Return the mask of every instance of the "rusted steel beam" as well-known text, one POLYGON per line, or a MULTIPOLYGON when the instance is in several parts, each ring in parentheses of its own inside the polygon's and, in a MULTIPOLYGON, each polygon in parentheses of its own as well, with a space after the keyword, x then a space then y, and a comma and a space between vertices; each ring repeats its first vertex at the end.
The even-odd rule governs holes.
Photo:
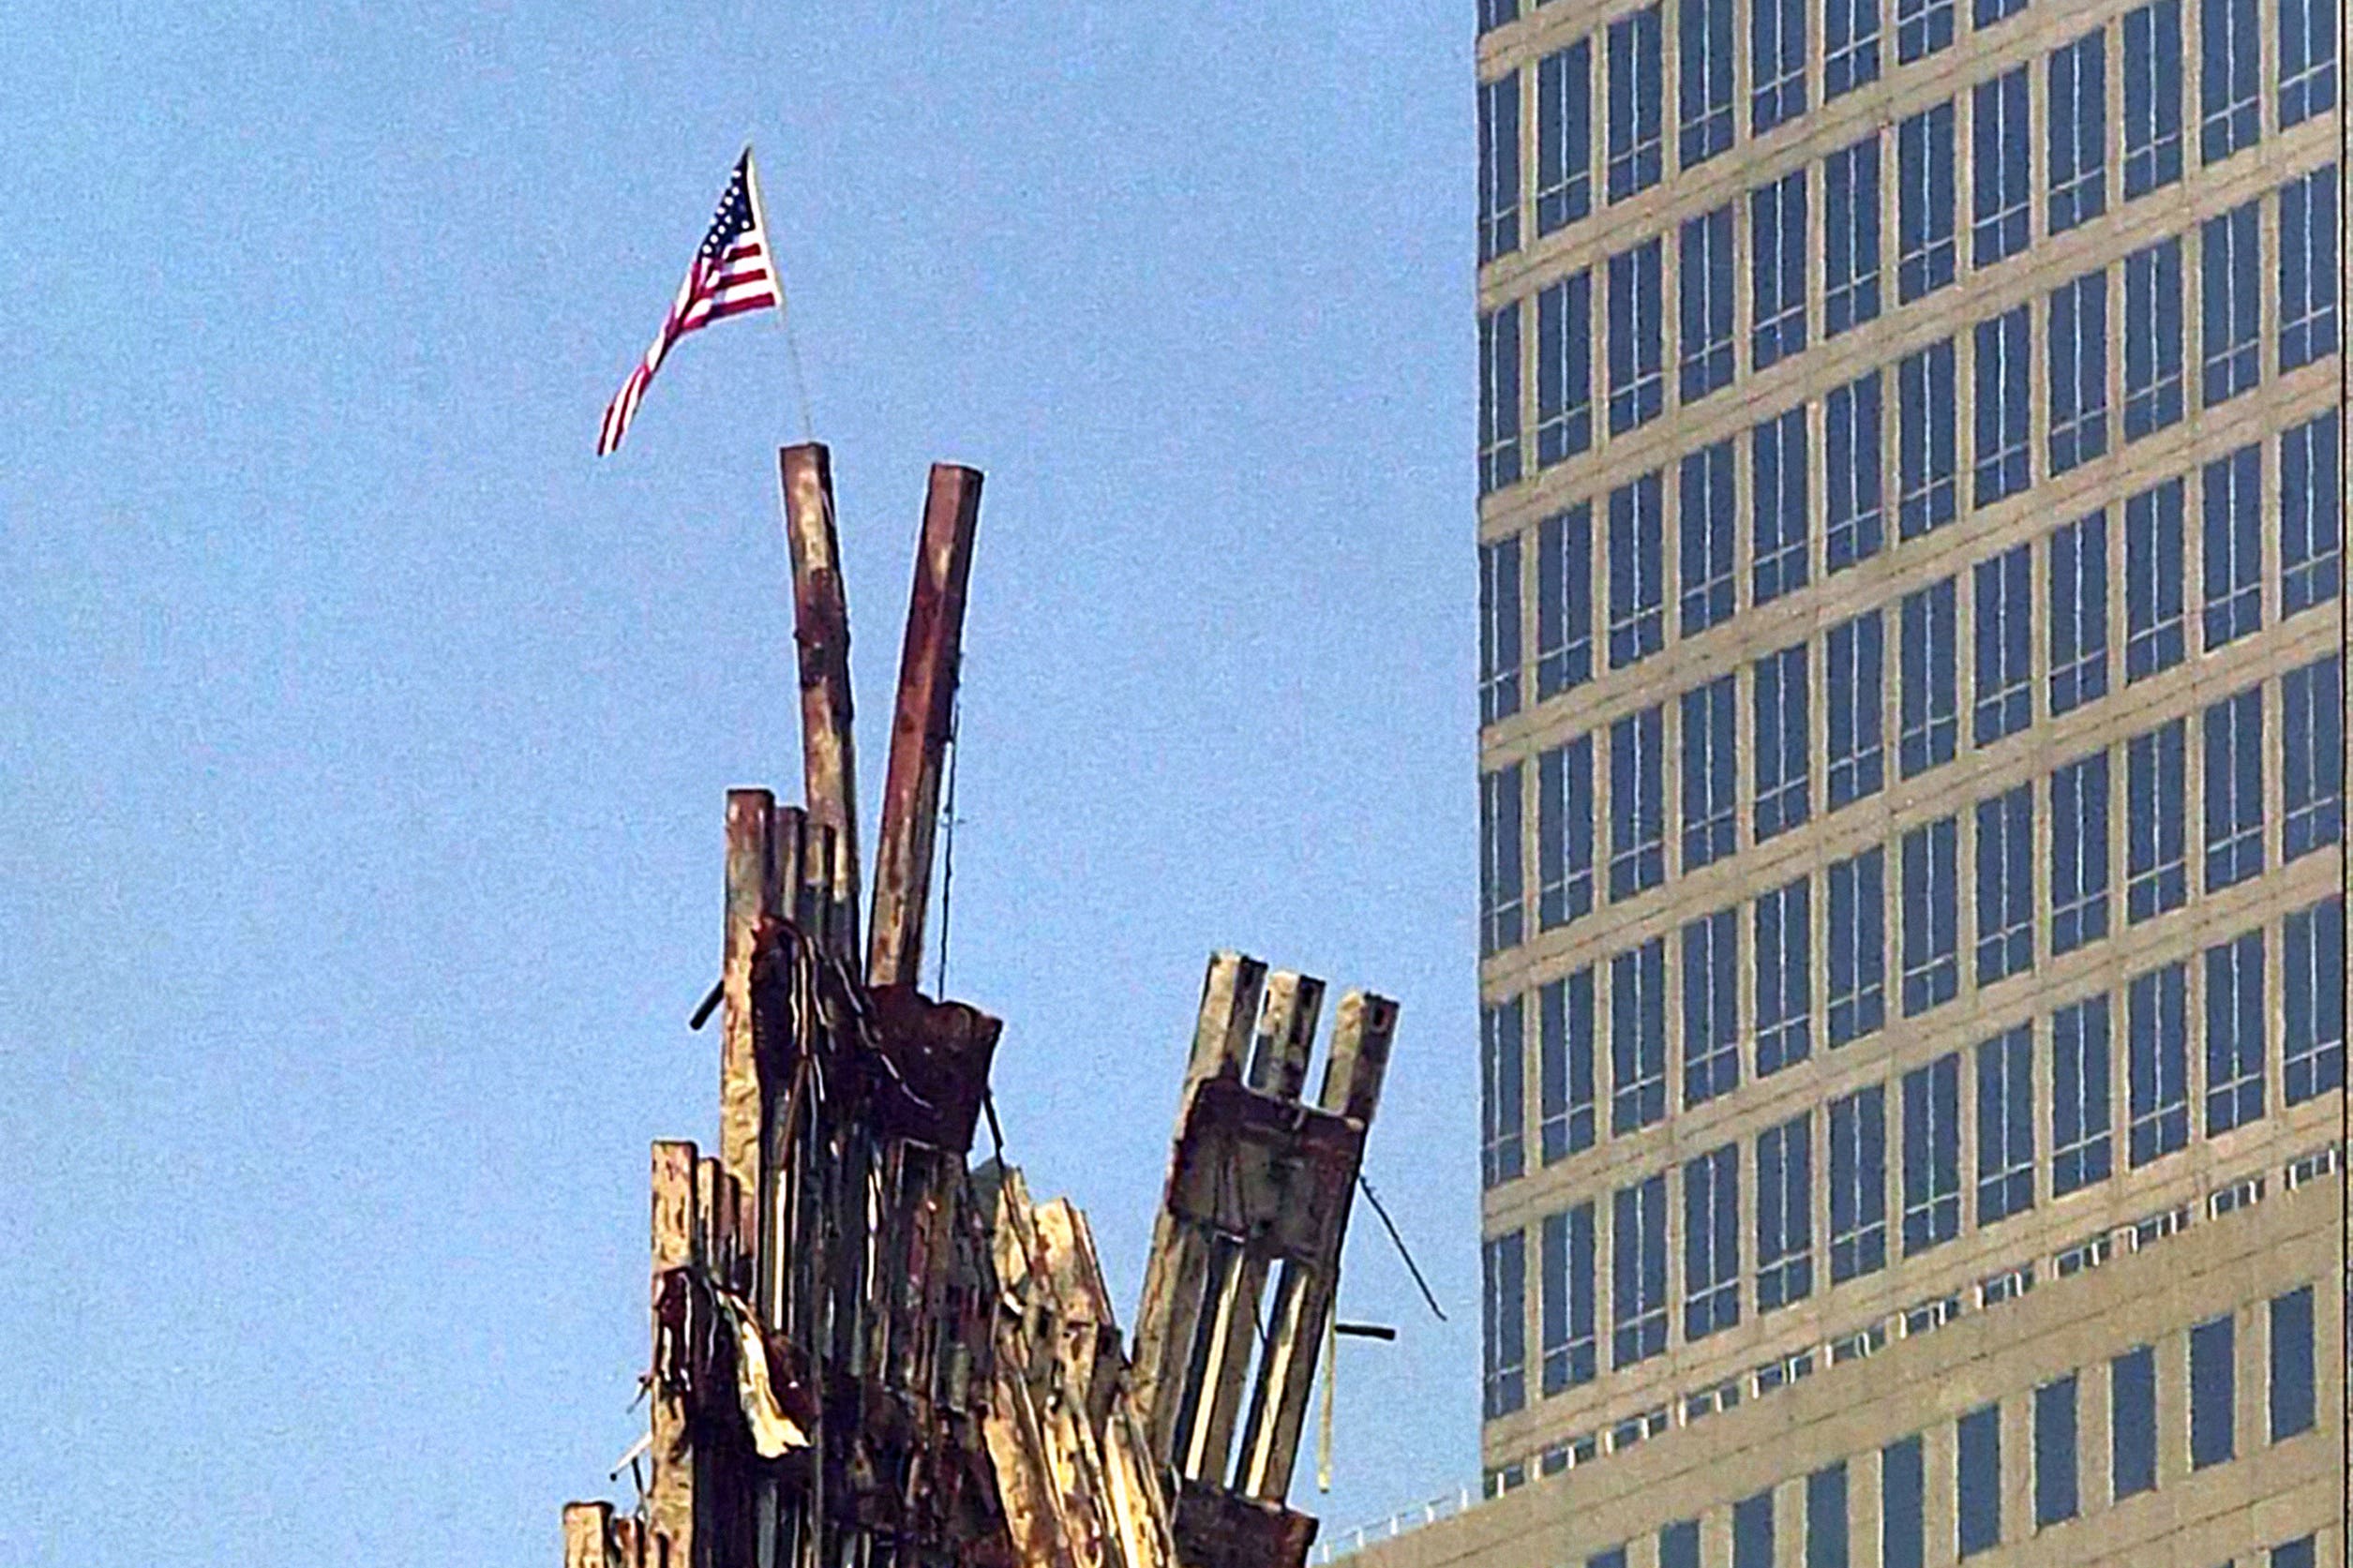
MULTIPOLYGON (((1345 1201, 1326 1256, 1314 1267, 1285 1261, 1279 1277, 1268 1319, 1268 1345, 1252 1397, 1235 1475, 1236 1489, 1262 1501, 1279 1502, 1288 1495, 1319 1355, 1328 1344, 1327 1326, 1334 1308, 1347 1209, 1345 1201)), ((1399 1008, 1393 1001, 1356 990, 1342 997, 1317 1104, 1360 1127, 1368 1125, 1376 1111, 1396 1027, 1399 1008)), ((1347 1177, 1352 1188, 1361 1159, 1351 1163, 1347 1177)))
POLYGON ((922 952, 943 763, 958 679, 966 602, 982 482, 979 470, 935 463, 930 474, 905 635, 877 846, 867 962, 867 982, 874 987, 915 984, 922 952))
POLYGON ((1296 1101, 1300 1097, 1320 1020, 1325 983, 1317 978, 1285 971, 1278 972, 1269 978, 1248 1077, 1249 1086, 1286 1101, 1296 1101))
POLYGON ((685 1346, 667 1346, 662 1297, 675 1272, 696 1262, 697 1178, 697 1150, 692 1142, 662 1141, 652 1145, 652 1277, 654 1295, 652 1330, 657 1373, 651 1395, 651 1472, 645 1500, 652 1554, 657 1560, 681 1566, 697 1562, 695 1545, 697 1517, 697 1456, 692 1441, 686 1396, 659 1375, 669 1355, 685 1356, 685 1346))
MULTIPOLYGON (((1200 1329, 1177 1438, 1181 1473, 1219 1484, 1226 1473, 1233 1437, 1258 1343, 1259 1304, 1268 1271, 1268 1258, 1251 1249, 1247 1235, 1240 1246, 1213 1247, 1212 1302, 1200 1329)), ((1321 979, 1285 971, 1269 975, 1249 1069, 1249 1087, 1284 1101, 1296 1102, 1316 1035, 1325 986, 1321 979)))
POLYGON ((729 790, 726 809, 725 915, 721 986, 723 1000, 720 1112, 720 1160, 746 1193, 760 1191, 760 1128, 765 1099, 754 1039, 752 968, 759 927, 776 909, 772 794, 764 788, 729 790))
POLYGON ((995 1315, 997 1397, 988 1402, 982 1425, 1019 1562, 1072 1568, 1176 1568, 1169 1499, 1134 1419, 1117 1327, 1086 1217, 1064 1199, 1033 1206, 1019 1171, 992 1162, 973 1178, 982 1214, 990 1217, 995 1282, 1006 1307, 995 1315))
POLYGON ((803 861, 807 830, 805 810, 796 805, 777 806, 772 819, 772 884, 775 891, 775 912, 786 918, 796 918, 799 892, 803 877, 803 861))
POLYGON ((856 910, 860 893, 857 821, 857 791, 847 613, 840 564, 829 448, 815 442, 780 448, 779 465, 793 580, 806 809, 812 823, 833 829, 841 846, 832 866, 831 901, 848 911, 829 921, 845 955, 856 952, 856 910))
POLYGON ((1238 1074, 1244 1067, 1266 979, 1265 963, 1236 952, 1215 953, 1208 963, 1197 1017, 1196 1033, 1180 1098, 1180 1118, 1184 1100, 1197 1082, 1226 1070, 1238 1074))
MULTIPOLYGON (((1153 1461, 1173 1466, 1177 1457, 1176 1437, 1186 1377, 1209 1282, 1209 1241, 1204 1231, 1182 1218, 1173 1199, 1185 1173, 1179 1163, 1181 1149, 1173 1149, 1163 1203, 1158 1216, 1135 1328, 1132 1381, 1135 1403, 1153 1461)), ((1230 950, 1215 954, 1208 962, 1176 1122, 1181 1133, 1199 1086, 1222 1075, 1232 1077, 1242 1071, 1266 978, 1263 963, 1230 950)))
POLYGON ((609 1548, 612 1504, 602 1501, 576 1501, 565 1504, 562 1515, 564 1541, 564 1568, 611 1568, 613 1558, 609 1548))

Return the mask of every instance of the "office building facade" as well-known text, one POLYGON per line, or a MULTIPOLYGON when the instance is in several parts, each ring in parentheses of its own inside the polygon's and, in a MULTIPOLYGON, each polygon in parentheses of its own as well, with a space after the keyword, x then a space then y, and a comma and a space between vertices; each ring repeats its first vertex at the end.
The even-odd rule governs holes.
POLYGON ((2343 1561, 2345 911, 2340 18, 2332 0, 1481 0, 1478 70, 1482 1446, 1490 1501, 1419 1547, 1613 1568, 2101 1561, 2181 1536, 2216 1563, 2343 1561))

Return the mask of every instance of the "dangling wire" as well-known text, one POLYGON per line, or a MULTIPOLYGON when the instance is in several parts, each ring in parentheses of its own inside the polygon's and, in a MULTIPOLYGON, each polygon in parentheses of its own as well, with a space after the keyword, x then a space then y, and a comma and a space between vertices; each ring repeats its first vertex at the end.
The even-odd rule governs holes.
POLYGON ((1413 1258, 1397 1228, 1369 1180, 1358 1171, 1357 1184, 1371 1205, 1433 1315, 1441 1322, 1447 1322, 1446 1316, 1419 1268, 1413 1258))
POLYGON ((955 803, 960 746, 961 669, 957 688, 952 696, 947 744, 948 756, 944 799, 941 807, 942 863, 938 944, 935 991, 936 996, 945 1000, 953 874, 953 844, 957 819, 955 803))

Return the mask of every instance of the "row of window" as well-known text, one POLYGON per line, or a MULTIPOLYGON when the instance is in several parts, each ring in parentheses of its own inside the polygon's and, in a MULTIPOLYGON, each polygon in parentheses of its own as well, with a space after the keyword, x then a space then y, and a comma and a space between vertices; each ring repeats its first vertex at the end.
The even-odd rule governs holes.
MULTIPOLYGON (((2027 1453, 2007 1461, 2026 1464, 2029 1519, 2005 1521, 2001 1406, 1997 1400, 1958 1416, 1950 1441, 1954 1555, 1964 1560, 2026 1535, 2076 1521, 2085 1510, 2085 1465, 2079 1406, 2082 1383, 2106 1374, 2110 1430, 2105 1457, 2109 1505, 2158 1487, 2159 1346, 2141 1344, 2109 1359, 2105 1367, 2074 1371, 2035 1387, 2024 1413, 2027 1453)), ((2236 1407, 2240 1317, 2228 1312, 2194 1325, 2181 1340, 2166 1346, 2167 1401, 2183 1425, 2193 1471, 2231 1461, 2242 1447, 2236 1407)), ((2316 1431, 2316 1287, 2304 1284, 2258 1307, 2265 1333, 2263 1433, 2273 1445, 2316 1431)), ((1924 1568, 1930 1557, 1926 1527, 1926 1443, 1917 1432, 1879 1450, 1878 1562, 1884 1568, 1924 1568)), ((1804 1544, 1792 1557, 1811 1568, 1845 1568, 1851 1558, 1850 1464, 1839 1460, 1806 1476, 1797 1518, 1788 1521, 1804 1544)), ((1770 1487, 1731 1504, 1731 1568, 1772 1568, 1776 1557, 1776 1491, 1770 1487)), ((1657 1539, 1660 1568, 1701 1568, 1701 1521, 1688 1519, 1666 1525, 1657 1539)), ((2263 1557, 2267 1568, 2316 1568, 2316 1537, 2309 1534, 2272 1546, 2263 1557)), ((1587 1557, 1585 1568, 1626 1568, 1628 1550, 1621 1546, 1587 1557)))
MULTIPOLYGON (((1530 1062, 1535 1066, 1537 1157, 1548 1167, 1598 1142, 1605 1098, 1611 1137, 1663 1122, 1670 1109, 1669 993, 1679 997, 1679 1100, 1686 1111, 1737 1089, 1745 1070, 1761 1081, 1811 1057, 1818 1026, 1832 1050, 1881 1030, 1893 1006, 1914 1017, 1955 999, 1960 987, 1958 817, 1945 817, 1905 833, 1898 847, 1901 880, 1892 1004, 1885 896, 1886 851, 1880 845, 1826 868, 1826 918, 1816 928, 1813 878, 1805 875, 1758 897, 1750 906, 1745 955, 1739 910, 1728 907, 1686 922, 1677 934, 1677 980, 1670 986, 1666 934, 1481 1009, 1482 1183, 1492 1187, 1526 1173, 1530 1062), (1822 941, 1823 1008, 1814 1005, 1816 941, 1822 941)), ((2032 968, 2038 942, 2032 915, 2037 843, 2046 847, 2045 952, 2054 957, 2106 936, 2110 927, 2108 754, 2096 753, 2050 774, 2046 833, 2037 841, 2032 786, 2024 784, 1976 808, 1974 978, 1981 988, 2032 968)), ((2181 840, 2180 721, 2127 744, 2134 808, 2128 816, 2124 918, 2136 924, 2183 903, 2189 878, 2181 840)), ((2342 1005, 2310 988, 2342 970, 2342 934, 2330 915, 2306 912, 2284 932, 2284 1094, 2291 1106, 2336 1085, 2342 1079, 2342 1005)), ((2209 788, 2228 804, 2209 810, 2208 885, 2259 870, 2262 843, 2232 829, 2236 784, 2209 788)), ((2294 838, 2297 855, 2341 833, 2341 788, 2294 838)), ((2255 1034, 2233 1048, 2255 1074, 2248 1115, 2259 1110, 2263 1037, 2255 1034)), ((2231 775, 2241 769, 2235 733, 2222 736, 2208 755, 2231 775)), ((2256 938, 2220 951, 2260 969, 2263 943, 2256 938)), ((2333 740, 2312 759, 2341 778, 2342 758, 2333 740)), ((2321 726, 2341 737, 2342 710, 2333 691, 2321 726)), ((2260 975, 2231 978, 2262 993, 2260 975)))
MULTIPOLYGON (((1971 1053, 1949 1052, 1887 1083, 1868 1085, 1761 1130, 1746 1150, 1732 1141, 1611 1191, 1608 1204, 1608 1340, 1598 1310, 1601 1202, 1585 1199, 1485 1242, 1491 1315, 1490 1418, 1521 1408, 1527 1250, 1536 1248, 1540 1395, 1552 1396, 1595 1381, 1607 1355, 1611 1370, 1635 1366, 1668 1350, 1673 1296, 1680 1294, 1682 1339, 1696 1343, 1739 1322, 1746 1305, 1761 1318, 1811 1297, 1821 1268, 1830 1287, 1881 1272, 1895 1253, 1911 1260, 1956 1239, 1962 1229, 1964 1079, 1973 1100, 1972 1223, 1981 1230, 2186 1149, 2193 1125, 2187 963, 2173 963, 2133 978, 2119 999, 2098 993, 1981 1040, 1971 1053), (2123 1094, 2116 1094, 2111 1018, 2121 1014, 2123 1094), (1670 1174, 1674 1174, 1681 1218, 1671 1224, 1670 1174), (1671 1250, 1679 1241, 1680 1270, 1670 1289, 1671 1250), (1890 1171, 1891 1112, 1900 1164, 1890 1171)), ((2203 1133, 2218 1137, 2266 1113, 2264 932, 2260 927, 2204 951, 2203 1133)), ((2288 1099, 2342 1090, 2344 1076, 2344 904, 2334 899, 2288 915, 2282 926, 2288 1099)))
MULTIPOLYGON (((1664 649, 1670 621, 1684 639, 1728 621, 1742 603, 1759 607, 1806 585, 1814 571, 1811 431, 1802 408, 1759 424, 1746 438, 1748 571, 1736 569, 1740 464, 1731 439, 1685 455, 1671 488, 1660 470, 1610 492, 1599 530, 1588 501, 1545 518, 1532 530, 1482 545, 1479 559, 1479 707, 1482 725, 1520 712, 1531 672, 1539 703, 1589 682, 1600 667, 1625 668, 1664 649), (1523 619, 1534 567, 1533 660, 1523 619), (1607 600, 1596 604, 1596 544, 1607 600)), ((2336 410, 2282 431, 2270 456, 2254 442, 2127 499, 2114 520, 2104 508, 2055 529, 2042 543, 2051 713, 2062 713, 2107 690, 2111 560, 2123 558, 2128 681, 2168 668, 2187 651, 2184 519, 2195 502, 2199 521, 2200 636, 2210 650, 2259 628, 2264 615, 2261 573, 2266 536, 2276 539, 2277 614, 2284 618, 2333 598, 2340 590, 2343 527, 2336 410)), ((1878 446, 1880 378, 1875 372, 1825 399, 1823 571, 1833 574, 1881 549, 1884 499, 1878 446)), ((2024 545, 1975 567, 1979 692, 2003 694, 2025 679, 2031 636, 2029 549, 2024 545)), ((1833 660, 1876 669, 1882 633, 1877 613, 1852 622, 1833 660)), ((1919 610, 1921 637, 1952 635, 1951 615, 1919 610)))
MULTIPOLYGON (((1616 203, 1657 185, 1664 175, 1666 96, 1661 6, 1655 3, 1478 86, 1478 257, 1483 263, 1520 248, 1523 213, 1533 200, 1536 233, 1548 234, 1590 215, 1596 205, 1596 132, 1601 133, 1601 196, 1616 203), (1534 128, 1533 188, 1523 160, 1523 124, 1534 128)), ((1736 137, 1733 44, 1745 33, 1747 48, 1749 135, 1761 135, 1804 114, 1812 97, 1806 0, 1746 0, 1746 28, 1737 26, 1735 0, 1677 0, 1676 163, 1686 170, 1730 150, 1736 137)), ((2181 0, 2152 0, 2124 16, 2117 30, 2127 199, 2181 178, 2184 153, 2181 0)), ((2108 33, 2095 30, 2052 52, 2046 63, 2047 146, 2054 230, 2097 212, 2108 98, 2108 33)), ((2200 57, 2197 126, 2200 160, 2211 164, 2255 142, 2261 135, 2263 58, 2255 0, 2196 0, 2200 57)), ((2271 71, 2277 127, 2284 131, 2336 102, 2336 25, 2332 0, 2280 0, 2271 71)), ((1977 90, 1979 196, 2025 184, 2030 155, 2024 66, 1977 90)), ((1880 0, 1823 0, 1821 98, 1826 101, 1880 76, 1881 27, 1880 0)), ((1953 0, 1896 0, 1897 61, 1912 61, 1953 41, 1953 0)), ((2023 7, 2024 0, 1975 0, 1992 21, 2023 7)), ((1942 180, 1952 184, 1949 116, 1942 180)), ((2024 196, 2019 190, 2017 244, 2024 244, 2024 196)))
MULTIPOLYGON (((1736 365, 1734 221, 1745 211, 1749 236, 1747 365, 1761 371, 1807 345, 1808 171, 1801 169, 1733 203, 1684 222, 1672 247, 1654 237, 1543 287, 1534 295, 1534 345, 1523 340, 1523 301, 1513 300, 1479 317, 1479 477, 1482 495, 1514 485, 1525 474, 1524 361, 1534 352, 1535 464, 1540 470, 1594 448, 1598 424, 1615 437, 1662 416, 1668 400, 1668 281, 1674 283, 1673 381, 1684 406, 1731 385, 1736 365), (1605 295, 1596 353, 1596 270, 1605 295), (1596 417, 1596 372, 1607 409, 1596 417)), ((2131 253, 2121 262, 2121 309, 2105 266, 1979 323, 1968 336, 1974 434, 1971 505, 1988 505, 2032 482, 2030 380, 2039 367, 2049 384, 2046 471, 2059 474, 2108 450, 2111 319, 2122 329, 2121 440, 2128 443, 2181 421, 2190 407, 2224 403, 2259 383, 2266 301, 2261 199, 2131 253), (2198 264, 2197 359, 2188 364, 2184 292, 2185 246, 2198 264), (2038 356, 2031 340, 2039 306, 2044 348, 2038 356)), ((2278 192, 2274 362, 2283 375, 2338 350, 2337 170, 2330 164, 2290 181, 2278 192)), ((1956 515, 1957 344, 1949 339, 1909 355, 1896 369, 1902 537, 1927 530, 1956 515)), ((1883 265, 1879 234, 1878 141, 1867 139, 1825 159, 1824 336, 1834 336, 1879 315, 1883 265)), ((1896 293, 1907 302, 1953 281, 1956 252, 1949 181, 1929 183, 1917 213, 1906 182, 1896 293)), ((1853 508, 1879 515, 1881 374, 1842 388, 1824 440, 1843 441, 1853 508)), ((1949 103, 1896 128, 1899 149, 1917 122, 1931 147, 1950 139, 1949 103)), ((1972 252, 1977 265, 2012 252, 1981 239, 1972 252)))
MULTIPOLYGON (((1735 670, 1536 754, 1535 929, 1549 930, 1664 885, 1670 855, 1666 779, 1671 711, 1680 753, 1676 851, 1685 875, 1737 852, 1746 782, 1747 842, 1758 844, 1810 820, 1819 757, 1823 811, 1832 813, 1883 791, 1890 773, 1887 641, 1897 641, 1893 772, 1912 779, 1956 758, 1963 726, 1958 623, 1959 577, 1946 577, 1828 628, 1822 638, 1769 652, 1749 665, 1746 726, 1735 670)), ((2045 540, 2045 707, 2055 717, 2099 699, 2110 689, 2109 529, 2105 510, 2067 523, 2045 540)), ((1986 748, 2025 732, 2035 717, 2032 544, 2017 544, 1971 569, 1973 657, 1967 729, 1973 747, 1986 748)), ((2182 663, 2191 643, 2182 557, 2182 480, 2136 495, 2124 505, 2125 686, 2182 663)), ((2293 670, 2282 682, 2276 721, 2282 784, 2281 859, 2286 861, 2338 836, 2342 671, 2333 660, 2293 670)), ((2262 867, 2263 694, 2253 687, 2209 706, 2202 718, 2209 890, 2242 880, 2262 867)), ((2251 504, 2255 447, 2209 464, 2198 643, 2210 654, 2261 627, 2260 517, 2251 504)), ((1528 763, 1517 760, 1481 775, 1481 938, 1486 955, 1519 946, 1529 931, 1524 829, 1528 763)), ((2134 845, 2134 876, 2181 860, 2188 734, 2181 719, 2134 739, 2126 750, 2132 821, 2153 841, 2134 845)), ((2052 867, 2050 894, 2105 880, 2110 764, 2100 753, 2054 772, 2047 803, 2052 832, 2078 844, 2072 868, 2052 867)), ((2282 531, 2282 600, 2291 613, 2335 594, 2339 551, 2331 516, 2325 557, 2299 553, 2296 524, 2282 531)), ((2283 447, 2334 465, 2334 412, 2289 433, 2283 447)), ((2161 893, 2135 894, 2136 919, 2176 905, 2187 889, 2183 872, 2161 893)), ((1979 804, 1981 846, 2002 833, 1979 804)), ((2089 940, 2053 937, 2054 952, 2089 940)))

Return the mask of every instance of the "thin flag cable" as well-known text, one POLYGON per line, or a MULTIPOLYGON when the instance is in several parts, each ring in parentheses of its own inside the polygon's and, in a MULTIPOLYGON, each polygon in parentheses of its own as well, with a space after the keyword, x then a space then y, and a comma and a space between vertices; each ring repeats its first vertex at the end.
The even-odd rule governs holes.
MULTIPOLYGON (((813 416, 795 334, 788 316, 783 322, 789 370, 798 405, 804 441, 814 441, 813 416)), ((779 303, 780 317, 784 314, 783 295, 780 289, 779 303)))
POLYGON ((771 268, 775 281, 775 310, 785 336, 790 379, 801 419, 803 441, 814 441, 814 426, 807 389, 776 252, 775 231, 769 226, 758 187, 751 144, 748 139, 742 155, 750 206, 768 250, 771 268))

